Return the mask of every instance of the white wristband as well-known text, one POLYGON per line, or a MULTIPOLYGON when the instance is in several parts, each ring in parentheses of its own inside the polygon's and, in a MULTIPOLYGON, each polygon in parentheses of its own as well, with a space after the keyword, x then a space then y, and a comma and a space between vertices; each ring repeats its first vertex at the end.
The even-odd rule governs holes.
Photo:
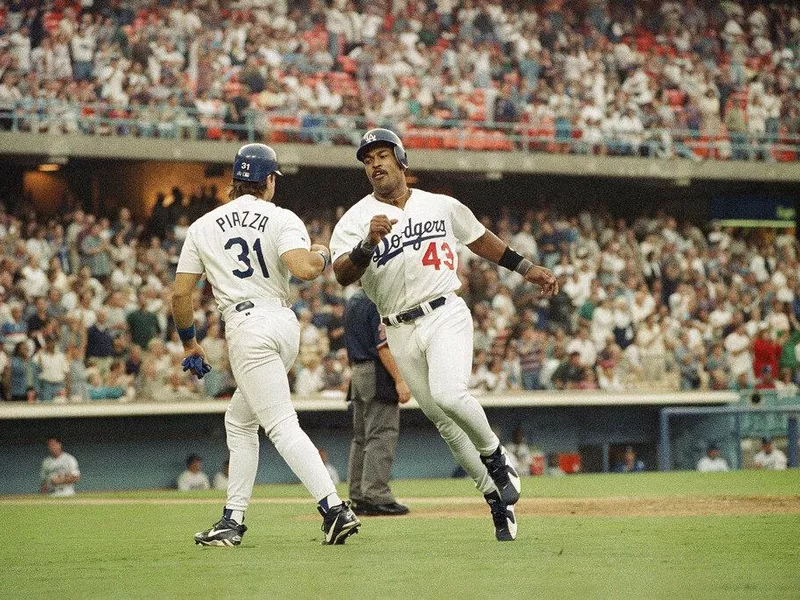
POLYGON ((520 274, 524 277, 530 270, 534 265, 530 260, 523 258, 514 270, 520 274))

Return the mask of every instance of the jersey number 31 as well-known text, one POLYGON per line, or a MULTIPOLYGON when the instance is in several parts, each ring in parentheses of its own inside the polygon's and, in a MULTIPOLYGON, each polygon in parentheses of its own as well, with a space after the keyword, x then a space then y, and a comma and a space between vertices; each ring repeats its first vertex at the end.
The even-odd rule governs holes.
MULTIPOLYGON (((254 269, 251 263, 249 246, 247 240, 241 237, 235 237, 228 240, 224 247, 226 251, 237 245, 240 251, 236 259, 245 266, 245 269, 235 269, 231 272, 237 277, 242 279, 251 277, 254 273, 254 269)), ((269 275, 262 251, 260 239, 256 239, 253 245, 253 250, 255 254, 263 276, 268 279, 269 275)))

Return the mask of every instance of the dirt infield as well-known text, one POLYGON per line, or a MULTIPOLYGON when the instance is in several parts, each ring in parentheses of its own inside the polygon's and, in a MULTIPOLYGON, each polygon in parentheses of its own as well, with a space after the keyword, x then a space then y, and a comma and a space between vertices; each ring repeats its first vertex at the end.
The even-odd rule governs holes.
MULTIPOLYGON (((676 497, 660 497, 638 498, 625 497, 576 499, 572 498, 522 498, 517 505, 517 515, 547 517, 591 516, 606 517, 675 517, 700 516, 800 514, 800 496, 746 496, 676 497)), ((435 506, 425 505, 425 499, 418 499, 420 504, 413 511, 419 516, 434 516, 438 517, 474 515, 483 517, 487 507, 481 504, 455 502, 450 506, 439 504, 435 506)))
MULTIPOLYGON (((663 496, 657 497, 559 498, 522 498, 517 505, 517 515, 545 517, 584 517, 588 516, 607 517, 668 517, 800 514, 800 496, 663 496)), ((102 498, 80 497, 57 499, 26 496, 0 498, 0 506, 15 506, 53 504, 82 505, 86 506, 152 504, 219 504, 220 499, 210 498, 102 498)), ((407 503, 412 509, 411 517, 449 518, 484 517, 487 509, 482 499, 477 497, 448 498, 400 498, 401 502, 407 503)), ((306 498, 253 498, 251 504, 305 504, 310 501, 306 498)))

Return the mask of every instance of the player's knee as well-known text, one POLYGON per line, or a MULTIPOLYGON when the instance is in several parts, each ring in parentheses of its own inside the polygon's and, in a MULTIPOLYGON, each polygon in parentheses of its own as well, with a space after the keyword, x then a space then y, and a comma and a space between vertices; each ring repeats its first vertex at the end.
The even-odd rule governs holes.
POLYGON ((258 424, 244 424, 233 421, 226 417, 225 421, 226 429, 226 437, 230 448, 232 443, 242 446, 242 444, 253 445, 258 445, 258 424))
POLYGON ((266 432, 270 440, 276 448, 280 447, 282 443, 284 443, 288 440, 293 438, 296 431, 300 430, 298 418, 296 414, 290 414, 274 423, 266 432))
POLYGON ((469 395, 466 389, 441 389, 439 390, 431 390, 435 402, 440 409, 451 418, 455 415, 459 415, 468 401, 469 395))

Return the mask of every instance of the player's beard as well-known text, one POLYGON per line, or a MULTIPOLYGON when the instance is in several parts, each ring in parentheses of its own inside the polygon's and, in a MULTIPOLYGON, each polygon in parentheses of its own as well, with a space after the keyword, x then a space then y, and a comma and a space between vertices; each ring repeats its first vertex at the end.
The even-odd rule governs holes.
POLYGON ((380 199, 389 200, 394 199, 402 195, 403 191, 404 178, 402 172, 398 175, 397 173, 387 172, 386 176, 382 178, 378 181, 372 180, 374 195, 380 199))

